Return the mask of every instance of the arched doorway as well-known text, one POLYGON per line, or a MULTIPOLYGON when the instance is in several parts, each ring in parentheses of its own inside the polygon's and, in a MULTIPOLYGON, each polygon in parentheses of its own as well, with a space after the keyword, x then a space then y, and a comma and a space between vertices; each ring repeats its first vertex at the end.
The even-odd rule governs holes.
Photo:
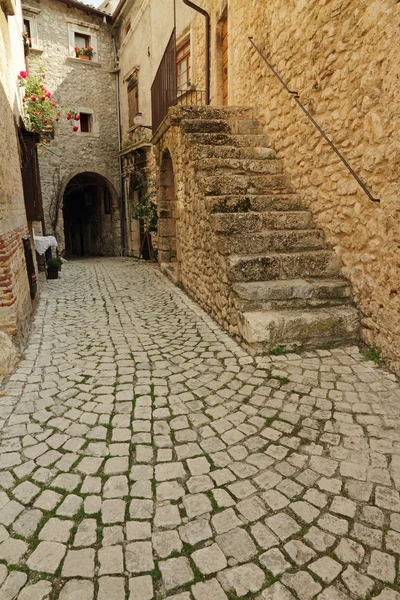
POLYGON ((120 225, 118 205, 115 191, 107 179, 97 173, 86 172, 73 176, 65 188, 63 198, 63 210, 65 249, 66 256, 111 256, 119 254, 119 229, 120 225))
POLYGON ((179 218, 177 206, 174 175, 172 159, 169 151, 167 149, 162 156, 160 168, 160 183, 159 208, 158 234, 159 238, 158 243, 159 246, 158 251, 159 262, 169 264, 176 272, 177 276, 179 272, 179 262, 180 258, 179 254, 178 231, 177 222, 179 218))

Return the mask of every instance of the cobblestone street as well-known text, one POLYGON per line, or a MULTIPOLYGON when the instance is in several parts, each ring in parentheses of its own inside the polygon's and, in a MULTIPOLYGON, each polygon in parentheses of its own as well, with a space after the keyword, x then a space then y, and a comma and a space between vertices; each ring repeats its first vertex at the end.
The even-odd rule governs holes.
POLYGON ((335 600, 360 599, 399 600, 400 508, 400 388, 393 375, 364 360, 356 347, 285 355, 251 357, 182 292, 167 281, 155 267, 127 259, 93 259, 65 264, 61 280, 42 285, 42 293, 25 357, 0 391, 1 417, 0 468, 0 600, 152 600, 236 600, 241 597, 268 600, 335 600))

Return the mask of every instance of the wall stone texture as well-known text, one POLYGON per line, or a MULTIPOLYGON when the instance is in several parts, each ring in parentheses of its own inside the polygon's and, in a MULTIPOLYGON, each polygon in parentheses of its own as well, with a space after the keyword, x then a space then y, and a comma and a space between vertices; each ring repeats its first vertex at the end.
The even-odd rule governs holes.
MULTIPOLYGON (((400 155, 400 68, 398 58, 400 43, 400 3, 394 0, 271 0, 267 3, 251 0, 207 1, 202 4, 211 14, 212 65, 211 100, 214 105, 221 102, 221 70, 218 22, 226 7, 228 12, 229 50, 229 105, 255 106, 273 147, 284 160, 285 169, 291 176, 293 189, 300 193, 304 203, 313 213, 317 224, 325 231, 327 240, 341 260, 343 274, 351 281, 355 298, 362 314, 363 338, 367 343, 381 348, 384 356, 396 370, 400 370, 400 255, 399 195, 400 173, 398 166, 400 155), (380 203, 375 205, 364 193, 333 152, 262 61, 249 42, 249 35, 267 56, 291 90, 298 91, 301 100, 337 146, 380 203)), ((204 46, 199 43, 194 58, 198 75, 204 60, 204 46)), ((194 27, 200 43, 205 21, 197 16, 194 27)))
MULTIPOLYGON (((112 193, 113 207, 110 232, 106 232, 105 254, 119 254, 120 244, 120 233, 119 199, 120 189, 118 159, 118 135, 115 63, 110 25, 100 17, 66 5, 56 0, 42 0, 39 4, 33 0, 27 0, 26 6, 37 11, 33 14, 37 35, 29 59, 31 69, 35 69, 38 62, 46 68, 46 85, 60 107, 92 114, 92 129, 90 133, 72 132, 72 123, 62 115, 53 139, 49 141, 47 150, 40 160, 40 169, 46 230, 48 234, 55 233, 62 251, 64 248, 63 193, 71 178, 82 173, 94 173, 105 178, 112 193), (95 47, 96 53, 93 61, 85 61, 76 58, 72 47, 74 30, 91 36, 90 44, 95 47), (112 234, 113 241, 110 248, 108 233, 112 234)), ((23 13, 28 17, 32 16, 28 9, 23 13)))
POLYGON ((157 184, 159 220, 158 225, 158 258, 162 269, 176 283, 180 283, 191 296, 229 332, 234 335, 238 335, 238 312, 233 299, 228 279, 225 260, 216 250, 216 238, 211 225, 211 208, 210 199, 205 195, 201 180, 196 173, 196 163, 199 159, 196 149, 180 126, 182 118, 185 118, 184 110, 176 107, 169 110, 168 128, 157 146, 158 179, 157 184))
MULTIPOLYGON (((16 124, 19 118, 21 109, 21 95, 17 83, 17 75, 25 66, 21 32, 22 28, 22 15, 19 1, 15 5, 15 14, 7 18, 0 6, 0 110, 1 118, 0 141, 0 225, 0 329, 10 336, 18 348, 27 337, 32 309, 22 238, 30 235, 25 210, 16 124)), ((3 375, 13 363, 15 353, 2 336, 0 343, 4 348, 0 362, 3 375)))

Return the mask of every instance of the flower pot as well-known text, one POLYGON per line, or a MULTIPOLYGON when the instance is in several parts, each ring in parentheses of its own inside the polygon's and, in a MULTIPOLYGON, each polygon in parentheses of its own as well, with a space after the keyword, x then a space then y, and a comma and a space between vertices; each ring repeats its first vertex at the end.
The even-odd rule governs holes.
POLYGON ((58 279, 59 268, 47 268, 47 278, 50 279, 58 279))
POLYGON ((90 60, 90 56, 81 54, 80 56, 79 54, 79 59, 84 60, 90 61, 88 60, 90 60))

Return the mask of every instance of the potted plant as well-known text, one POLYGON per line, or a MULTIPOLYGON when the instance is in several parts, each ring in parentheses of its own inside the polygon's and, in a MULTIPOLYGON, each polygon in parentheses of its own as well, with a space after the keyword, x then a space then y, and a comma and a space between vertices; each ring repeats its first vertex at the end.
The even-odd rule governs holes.
POLYGON ((50 258, 47 262, 47 278, 50 279, 58 279, 58 274, 60 267, 60 262, 61 262, 59 258, 50 258))
POLYGON ((74 48, 76 58, 78 58, 82 60, 92 60, 93 57, 95 53, 92 47, 91 46, 83 47, 80 48, 76 46, 74 48))

